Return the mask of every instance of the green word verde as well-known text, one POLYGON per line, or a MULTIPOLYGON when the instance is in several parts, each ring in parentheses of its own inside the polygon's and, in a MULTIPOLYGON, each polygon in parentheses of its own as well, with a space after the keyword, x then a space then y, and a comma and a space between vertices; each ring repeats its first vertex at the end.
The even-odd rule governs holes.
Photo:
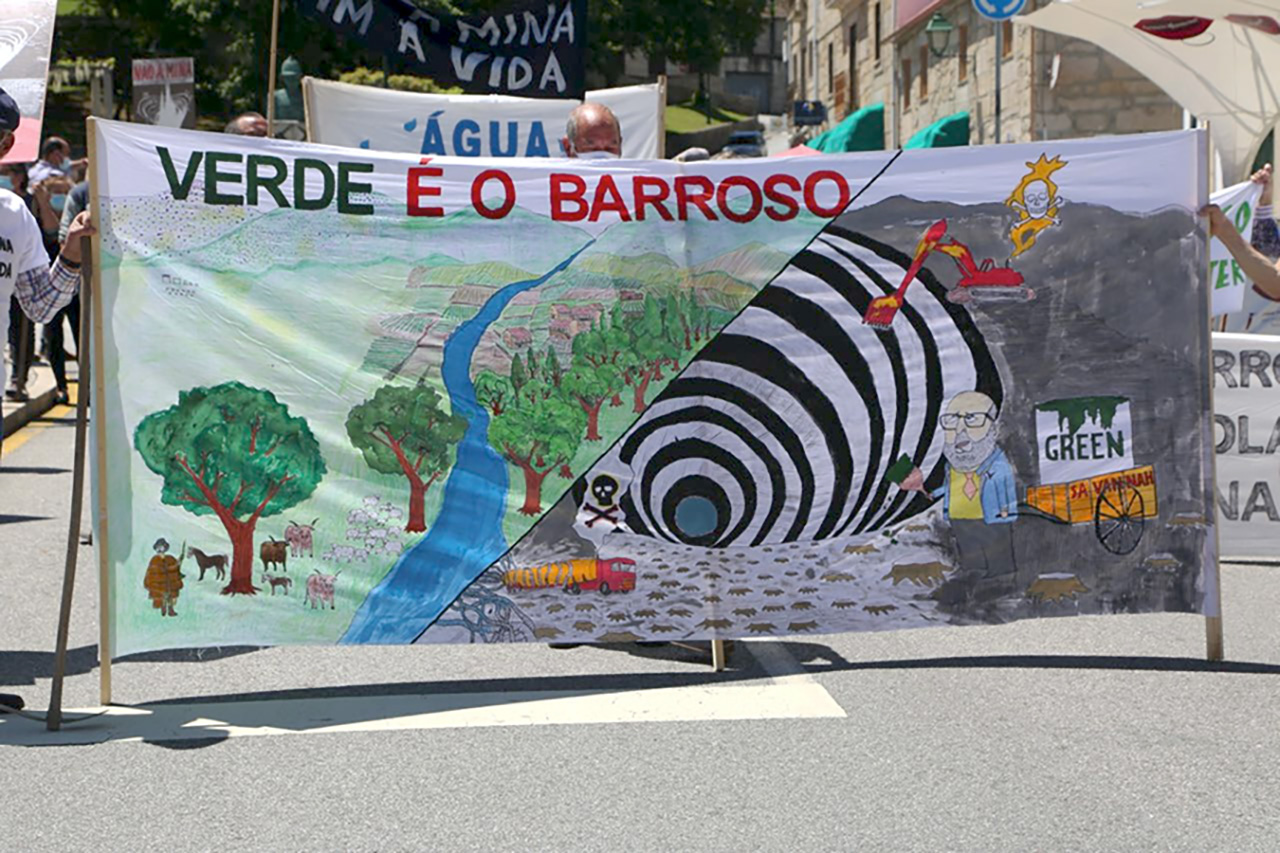
POLYGON ((289 161, 275 156, 214 151, 193 151, 180 178, 168 148, 156 146, 174 200, 187 200, 203 162, 203 201, 207 205, 256 206, 264 195, 269 195, 278 207, 305 210, 322 210, 331 207, 335 200, 340 214, 373 215, 374 205, 351 201, 352 194, 372 194, 372 184, 352 181, 353 175, 374 172, 374 164, 354 162, 338 162, 336 170, 324 161, 306 158, 289 161), (315 194, 308 196, 308 180, 317 180, 318 186, 310 187, 315 194))

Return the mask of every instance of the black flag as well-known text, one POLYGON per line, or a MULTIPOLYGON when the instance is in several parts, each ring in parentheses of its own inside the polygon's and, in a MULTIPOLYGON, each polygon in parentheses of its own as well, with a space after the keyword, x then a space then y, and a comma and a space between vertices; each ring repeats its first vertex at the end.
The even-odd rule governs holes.
POLYGON ((586 0, 557 0, 553 2, 523 2, 493 14, 458 17, 427 11, 410 0, 294 0, 304 15, 324 22, 342 36, 357 39, 371 50, 385 54, 396 69, 429 77, 443 85, 456 85, 471 93, 498 93, 534 97, 582 99, 585 91, 586 0))

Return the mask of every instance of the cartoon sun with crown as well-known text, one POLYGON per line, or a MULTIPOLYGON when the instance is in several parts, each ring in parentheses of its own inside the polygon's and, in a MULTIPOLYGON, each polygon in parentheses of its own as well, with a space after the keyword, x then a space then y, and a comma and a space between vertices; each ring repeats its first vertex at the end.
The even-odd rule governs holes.
POLYGON ((1051 176, 1068 163, 1056 156, 1049 160, 1043 153, 1036 162, 1026 162, 1029 170, 1004 203, 1018 211, 1018 220, 1011 228, 1010 237, 1014 245, 1014 251, 1010 258, 1016 258, 1034 245, 1040 232, 1052 226, 1061 224, 1058 217, 1059 209, 1066 202, 1058 194, 1058 186, 1051 176))

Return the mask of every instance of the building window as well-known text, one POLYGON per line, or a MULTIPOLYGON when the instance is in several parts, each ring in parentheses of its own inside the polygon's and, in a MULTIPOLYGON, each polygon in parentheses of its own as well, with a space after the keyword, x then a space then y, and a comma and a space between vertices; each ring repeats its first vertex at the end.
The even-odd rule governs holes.
POLYGON ((922 45, 920 48, 920 73, 919 77, 920 93, 920 97, 923 101, 928 95, 929 45, 922 45))
POLYGON ((851 111, 857 107, 858 95, 856 59, 857 47, 857 26, 851 26, 849 31, 848 54, 848 103, 851 111))
POLYGON ((1013 55, 1013 26, 1011 21, 1007 20, 1001 22, 1002 32, 1002 57, 1007 58, 1013 55))
POLYGON ((808 99, 807 75, 808 47, 807 42, 803 42, 801 46, 801 53, 798 78, 800 99, 808 99))
POLYGON ((903 107, 905 109, 911 106, 911 59, 902 59, 902 85, 903 107))
POLYGON ((968 72, 967 52, 968 50, 968 30, 966 25, 962 25, 958 27, 958 80, 962 83, 967 80, 968 72))
POLYGON ((828 42, 828 49, 827 53, 828 63, 828 90, 834 101, 834 42, 828 42))
POLYGON ((874 57, 877 62, 881 60, 881 52, 882 30, 880 2, 873 3, 873 41, 874 57))

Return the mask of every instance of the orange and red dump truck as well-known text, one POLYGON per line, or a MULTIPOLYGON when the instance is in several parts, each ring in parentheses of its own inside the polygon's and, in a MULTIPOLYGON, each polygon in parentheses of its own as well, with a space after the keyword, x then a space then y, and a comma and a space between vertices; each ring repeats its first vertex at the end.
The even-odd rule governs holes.
POLYGON ((629 592, 635 589, 636 575, 634 571, 620 570, 616 566, 634 566, 636 561, 626 558, 607 559, 578 559, 528 568, 507 570, 503 575, 503 582, 507 589, 533 589, 559 587, 571 593, 577 594, 584 590, 597 590, 602 595, 608 595, 612 592, 629 592))

